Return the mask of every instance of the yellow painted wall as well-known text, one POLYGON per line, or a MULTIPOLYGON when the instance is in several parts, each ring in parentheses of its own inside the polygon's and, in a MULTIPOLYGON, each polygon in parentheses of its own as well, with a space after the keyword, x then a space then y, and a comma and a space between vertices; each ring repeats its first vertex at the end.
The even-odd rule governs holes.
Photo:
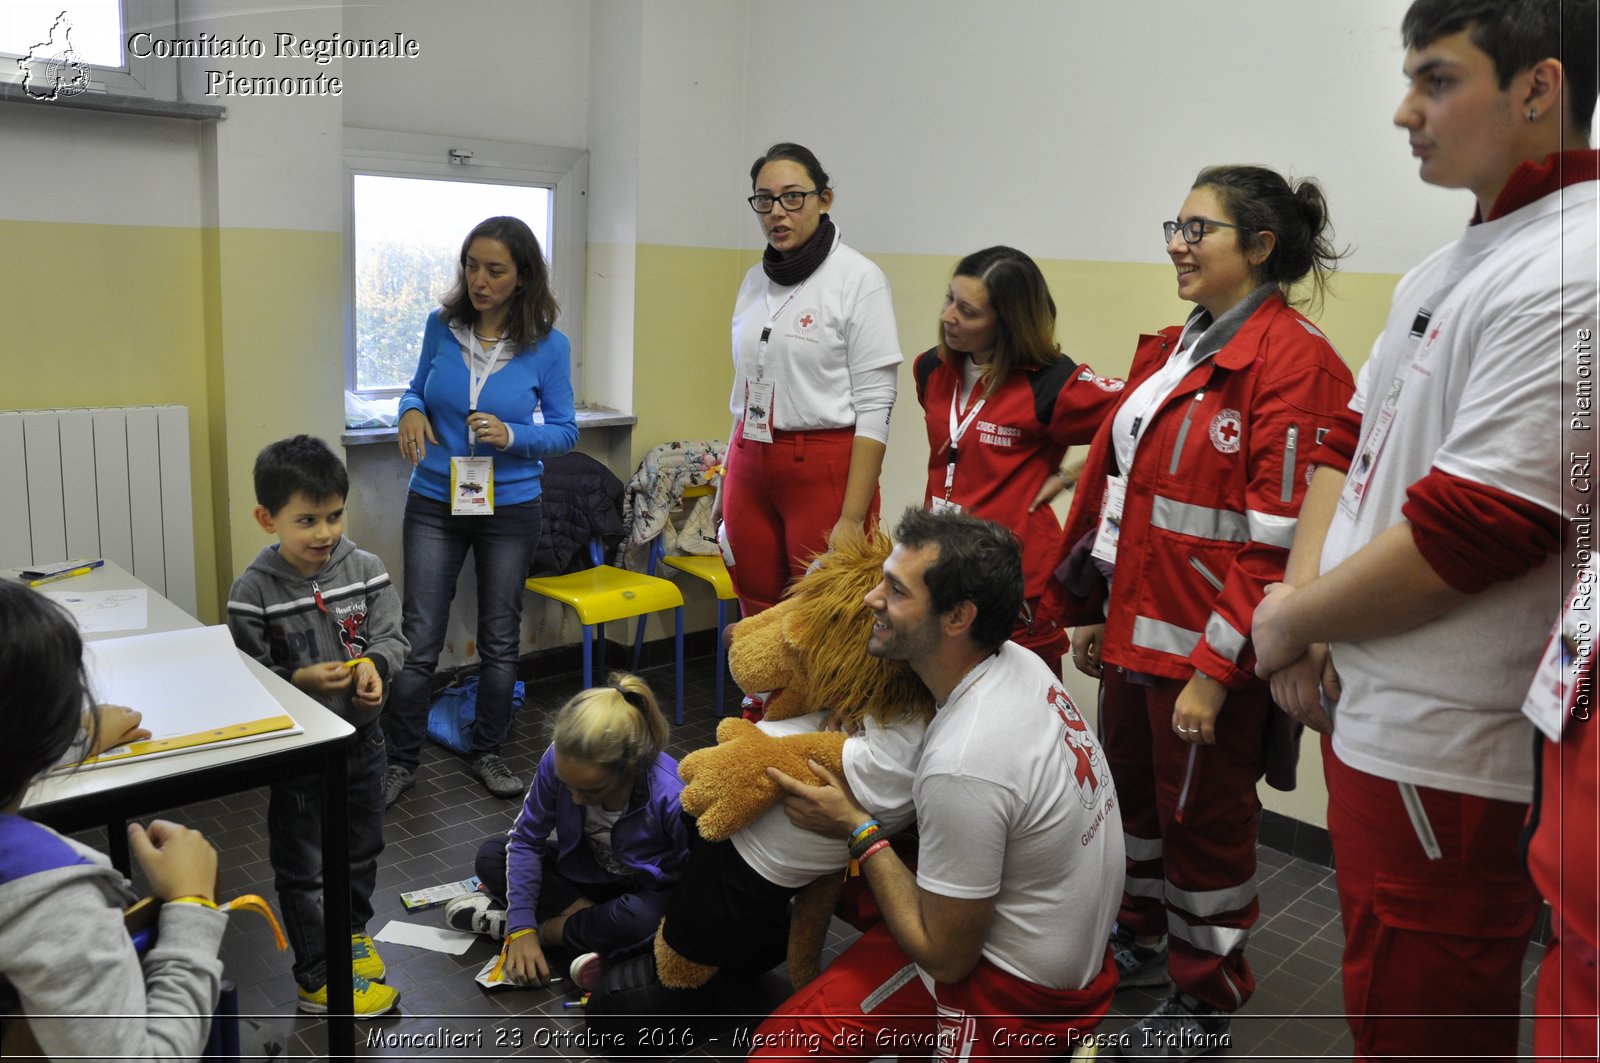
POLYGON ((653 446, 670 440, 716 438, 725 440, 730 424, 727 401, 732 378, 730 325, 734 299, 742 279, 756 256, 748 251, 641 244, 637 247, 634 331, 634 411, 638 417, 633 436, 633 466, 653 446))
POLYGON ((214 260, 208 273, 208 321, 214 321, 208 359, 213 398, 213 422, 221 427, 221 448, 213 447, 213 467, 220 486, 212 502, 220 535, 218 545, 218 580, 223 592, 268 540, 254 522, 253 463, 262 445, 301 432, 321 437, 336 447, 343 424, 343 282, 341 234, 295 230, 226 228, 216 231, 214 260))
POLYGON ((218 623, 227 586, 265 541, 249 514, 254 504, 250 473, 256 451, 272 439, 303 431, 336 441, 342 424, 342 241, 339 234, 281 230, 213 229, 0 221, 0 246, 31 251, 0 257, 0 301, 10 332, 7 348, 29 359, 28 370, 6 381, 3 407, 16 408, 180 404, 189 410, 197 598, 201 620, 218 623))
POLYGON ((208 393, 201 231, 193 228, 94 225, 53 222, 0 221, 0 245, 15 252, 0 257, 0 303, 8 332, 7 349, 28 365, 4 384, 5 408, 101 407, 176 403, 189 409, 197 597, 203 620, 214 623, 220 618, 212 470, 209 461, 214 425, 208 393))

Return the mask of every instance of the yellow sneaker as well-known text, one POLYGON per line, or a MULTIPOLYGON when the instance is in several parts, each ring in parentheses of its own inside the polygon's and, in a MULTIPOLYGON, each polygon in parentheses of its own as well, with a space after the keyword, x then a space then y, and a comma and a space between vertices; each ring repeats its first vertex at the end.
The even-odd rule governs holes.
POLYGON ((377 982, 383 981, 386 975, 386 965, 376 949, 375 942, 369 934, 362 932, 351 936, 352 973, 356 976, 377 982))
MULTIPOLYGON (((375 1018, 392 1010, 397 1003, 400 995, 398 990, 356 975, 353 979, 354 1001, 354 1016, 359 1019, 375 1018)), ((315 1014, 325 1014, 328 1010, 328 993, 326 983, 313 992, 299 987, 297 1005, 300 1011, 315 1014)))

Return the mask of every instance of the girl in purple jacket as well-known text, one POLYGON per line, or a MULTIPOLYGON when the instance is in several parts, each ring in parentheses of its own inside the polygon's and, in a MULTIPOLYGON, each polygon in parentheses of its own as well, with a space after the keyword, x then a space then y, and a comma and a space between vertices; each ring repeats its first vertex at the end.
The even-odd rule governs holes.
POLYGON ((688 831, 680 813, 677 762, 664 751, 669 727, 649 686, 636 675, 612 673, 606 686, 583 690, 558 711, 551 747, 544 753, 522 809, 508 833, 490 838, 480 849, 474 867, 487 892, 460 897, 445 907, 445 922, 453 928, 507 940, 505 974, 514 981, 543 986, 551 979, 545 948, 556 947, 576 957, 568 973, 579 988, 592 988, 610 960, 647 950, 663 915, 668 892, 680 875, 687 857, 688 831))

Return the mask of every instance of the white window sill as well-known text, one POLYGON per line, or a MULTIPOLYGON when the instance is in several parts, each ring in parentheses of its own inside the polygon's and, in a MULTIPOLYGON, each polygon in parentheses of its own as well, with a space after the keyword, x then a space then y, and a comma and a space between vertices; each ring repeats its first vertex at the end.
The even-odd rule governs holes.
POLYGON ((29 96, 20 85, 12 82, 0 81, 0 103, 14 103, 61 110, 98 112, 199 121, 220 120, 226 117, 226 107, 220 105, 164 100, 91 91, 52 100, 40 100, 29 96))
MULTIPOLYGON (((580 432, 587 429, 633 426, 637 421, 636 415, 608 408, 592 406, 576 409, 576 419, 580 432)), ((397 429, 393 427, 345 430, 340 437, 341 444, 345 446, 386 443, 391 444, 397 440, 397 429)))

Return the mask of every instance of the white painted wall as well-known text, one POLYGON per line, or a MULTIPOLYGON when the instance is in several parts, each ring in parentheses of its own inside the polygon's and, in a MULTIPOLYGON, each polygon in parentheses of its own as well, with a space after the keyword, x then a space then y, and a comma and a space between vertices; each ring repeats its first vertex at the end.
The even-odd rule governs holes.
POLYGON ((1399 273, 1452 235, 1472 209, 1462 195, 1423 186, 1391 116, 1401 88, 1398 24, 1407 0, 1231 0, 1219 9, 1170 0, 1142 0, 1116 5, 1016 0, 982 9, 952 0, 815 0, 799 15, 791 5, 731 0, 646 5, 644 109, 639 141, 641 171, 680 174, 682 181, 641 190, 640 241, 759 249, 761 238, 744 205, 749 161, 774 140, 794 139, 816 150, 839 188, 835 216, 855 246, 868 251, 958 255, 995 242, 1011 242, 1040 257, 1119 261, 1162 261, 1157 223, 1175 212, 1199 167, 1219 161, 1257 162, 1320 178, 1328 192, 1339 237, 1355 247, 1346 269, 1399 273))
POLYGON ((582 0, 468 0, 449 4, 432 0, 351 0, 342 4, 345 36, 355 38, 382 38, 401 31, 418 40, 422 52, 418 60, 352 59, 346 65, 345 122, 352 126, 511 141, 570 148, 586 147, 589 4, 582 0))

